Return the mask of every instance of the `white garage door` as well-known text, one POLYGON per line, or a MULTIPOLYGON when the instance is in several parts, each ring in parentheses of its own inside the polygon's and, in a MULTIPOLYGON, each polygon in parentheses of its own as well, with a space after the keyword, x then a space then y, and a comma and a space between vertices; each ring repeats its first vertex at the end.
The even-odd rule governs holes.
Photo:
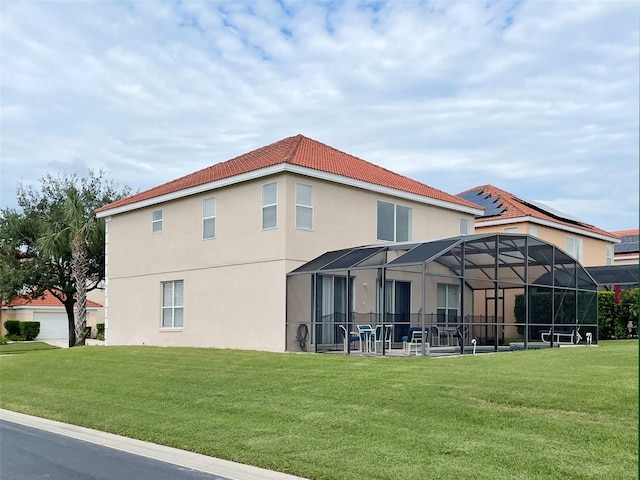
POLYGON ((67 317, 65 312, 60 313, 56 312, 34 312, 34 321, 40 322, 40 332, 36 339, 40 340, 45 339, 57 339, 68 338, 68 326, 67 317))

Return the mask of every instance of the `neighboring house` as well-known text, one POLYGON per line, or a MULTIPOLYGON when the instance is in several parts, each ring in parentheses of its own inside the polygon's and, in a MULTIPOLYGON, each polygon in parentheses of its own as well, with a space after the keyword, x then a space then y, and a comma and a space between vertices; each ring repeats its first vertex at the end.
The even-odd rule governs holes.
MULTIPOLYGON (((106 220, 106 340, 108 344, 192 346, 284 351, 287 301, 287 273, 329 250, 363 245, 440 238, 473 233, 473 219, 484 212, 477 205, 375 165, 298 134, 103 207, 96 214, 106 220)), ((335 288, 335 299, 343 290, 339 278, 325 288, 335 288)))
POLYGON ((476 203, 485 209, 485 213, 475 218, 475 233, 522 233, 532 235, 555 245, 570 254, 585 266, 593 266, 612 265, 614 260, 614 246, 620 243, 620 239, 612 233, 603 230, 566 215, 538 202, 523 199, 491 185, 485 185, 472 188, 456 195, 460 198, 476 203))
POLYGON ((634 230, 614 231, 610 233, 620 239, 620 243, 614 246, 614 254, 613 265, 624 265, 639 264, 639 229, 634 230))
MULTIPOLYGON (((57 298, 47 291, 42 298, 28 299, 17 297, 0 308, 0 320, 2 324, 2 332, 5 333, 4 324, 5 320, 32 321, 40 321, 40 332, 36 340, 68 339, 68 319, 64 306, 57 298)), ((95 335, 96 327, 103 309, 101 304, 87 299, 87 325, 92 327, 92 334, 95 335)))

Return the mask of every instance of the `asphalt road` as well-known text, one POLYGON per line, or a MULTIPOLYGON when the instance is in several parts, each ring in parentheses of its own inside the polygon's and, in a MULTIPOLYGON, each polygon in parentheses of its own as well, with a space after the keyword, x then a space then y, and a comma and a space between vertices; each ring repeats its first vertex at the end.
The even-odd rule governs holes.
POLYGON ((228 480, 223 477, 207 474, 175 465, 124 452, 95 444, 2 420, 0 420, 0 480, 126 480, 130 479, 159 480, 228 480))

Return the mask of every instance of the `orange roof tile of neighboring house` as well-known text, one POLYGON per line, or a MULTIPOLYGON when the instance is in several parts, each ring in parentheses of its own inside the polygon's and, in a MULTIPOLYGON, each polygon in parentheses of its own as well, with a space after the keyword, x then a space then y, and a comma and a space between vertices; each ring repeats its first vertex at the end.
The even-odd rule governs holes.
POLYGON ((623 237, 624 236, 639 236, 640 234, 640 230, 638 229, 630 229, 632 230, 627 230, 613 231, 609 232, 619 238, 623 237))
MULTIPOLYGON (((30 299, 21 297, 17 297, 2 306, 8 307, 28 306, 39 307, 62 307, 63 305, 60 300, 48 291, 47 290, 42 298, 30 299)), ((104 306, 102 305, 87 299, 87 307, 96 308, 100 308, 104 306)))
POLYGON ((133 204, 183 190, 281 164, 288 164, 318 171, 422 196, 468 208, 479 209, 477 205, 388 170, 299 134, 295 136, 286 138, 224 162, 216 164, 201 170, 102 207, 97 212, 109 210, 133 204))
POLYGON ((463 196, 469 200, 470 196, 469 193, 477 192, 481 192, 484 196, 489 195, 504 210, 495 215, 476 218, 476 223, 479 227, 484 222, 507 219, 515 219, 525 217, 531 217, 552 222, 566 226, 576 228, 592 234, 608 237, 615 241, 617 237, 611 233, 591 225, 579 221, 575 221, 567 218, 553 215, 550 211, 546 211, 508 192, 491 185, 482 185, 467 190, 456 195, 463 196))

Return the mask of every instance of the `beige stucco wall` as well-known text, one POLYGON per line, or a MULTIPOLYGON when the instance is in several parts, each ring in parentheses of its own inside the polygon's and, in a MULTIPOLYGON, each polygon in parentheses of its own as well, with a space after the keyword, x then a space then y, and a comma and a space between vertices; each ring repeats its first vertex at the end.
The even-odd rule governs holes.
POLYGON ((211 347, 284 351, 284 326, 283 315, 285 302, 284 289, 285 275, 283 262, 267 262, 248 265, 225 266, 150 275, 142 280, 136 277, 115 280, 109 283, 109 305, 106 335, 109 344, 211 347), (184 324, 181 329, 161 328, 162 281, 184 280, 184 324))
MULTIPOLYGON (((107 259, 106 336, 108 344, 139 344, 236 348, 275 351, 285 351, 286 274, 303 263, 329 250, 376 243, 377 199, 393 202, 392 198, 324 181, 286 173, 222 188, 208 194, 201 194, 110 217, 107 226, 107 259), (161 329, 161 281, 184 280, 184 327, 176 330, 161 329), (297 181, 314 186, 314 228, 310 231, 295 229, 295 185, 297 181), (278 227, 270 230, 261 230, 261 206, 262 184, 278 182, 278 227), (216 239, 202 240, 202 200, 212 196, 216 197, 216 239), (152 211, 163 209, 163 232, 152 233, 152 211)), ((435 238, 458 235, 460 218, 468 218, 473 225, 472 215, 397 199, 396 203, 413 207, 413 239, 435 238)), ((366 300, 366 307, 375 309, 375 300, 366 300)), ((370 289, 375 294, 375 282, 370 289)))
POLYGON ((599 266, 606 265, 606 246, 610 244, 613 248, 614 243, 584 235, 583 235, 529 222, 522 222, 505 225, 501 225, 483 226, 482 222, 476 222, 475 229, 475 233, 503 233, 505 228, 518 226, 518 233, 531 234, 531 228, 535 228, 538 230, 537 237, 558 247, 562 250, 566 252, 566 237, 568 236, 583 239, 583 255, 582 266, 599 266))
POLYGON ((473 229, 474 219, 473 215, 410 201, 312 178, 290 175, 286 181, 287 195, 286 218, 287 230, 286 243, 287 259, 308 261, 327 251, 354 246, 386 243, 377 240, 377 200, 404 205, 412 208, 412 240, 422 240, 458 236, 460 229, 460 218, 468 219, 473 229), (295 183, 303 183, 314 187, 314 227, 312 231, 295 229, 295 183))

